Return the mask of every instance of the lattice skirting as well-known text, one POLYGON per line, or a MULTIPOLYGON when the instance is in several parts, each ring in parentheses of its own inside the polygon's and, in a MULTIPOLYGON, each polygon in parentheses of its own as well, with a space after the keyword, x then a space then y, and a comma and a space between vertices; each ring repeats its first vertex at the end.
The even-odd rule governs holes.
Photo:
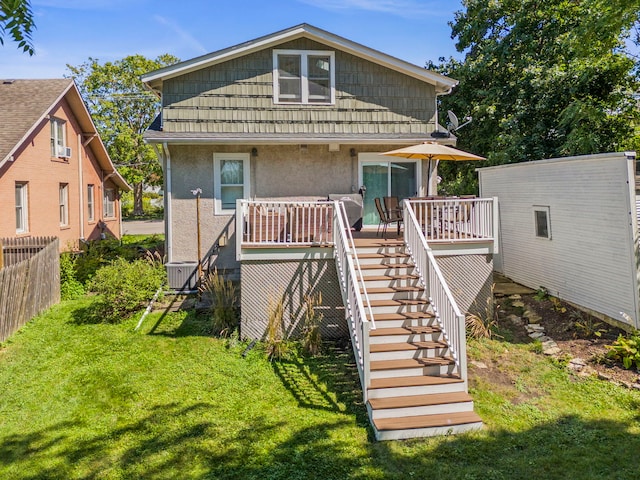
POLYGON ((456 255, 452 256, 437 256, 436 260, 462 313, 472 313, 484 316, 488 313, 492 313, 493 260, 491 255, 456 255))
POLYGON ((322 305, 315 310, 323 314, 321 329, 322 338, 328 339, 345 338, 349 336, 334 260, 283 261, 243 261, 241 265, 241 337, 251 339, 264 339, 266 332, 269 313, 269 303, 282 299, 285 307, 284 320, 287 337, 298 338, 303 329, 304 299, 305 295, 322 293, 322 305))

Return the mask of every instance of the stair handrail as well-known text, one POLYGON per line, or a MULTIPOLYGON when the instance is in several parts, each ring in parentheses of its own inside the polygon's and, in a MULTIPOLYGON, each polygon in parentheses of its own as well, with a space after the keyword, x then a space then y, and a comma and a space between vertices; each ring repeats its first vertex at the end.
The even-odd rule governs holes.
POLYGON ((372 326, 366 315, 354 264, 353 255, 346 232, 347 229, 339 205, 340 201, 335 201, 334 216, 334 250, 336 262, 345 309, 345 315, 348 322, 350 337, 359 372, 363 395, 363 400, 367 402, 367 391, 370 381, 369 340, 369 332, 372 326))
POLYGON ((461 378, 467 385, 466 344, 465 317, 461 312, 436 261, 435 257, 431 248, 428 244, 424 234, 409 200, 403 200, 404 236, 405 242, 416 267, 420 280, 425 287, 428 298, 432 305, 436 320, 441 328, 443 335, 449 346, 454 361, 458 369, 461 378))
POLYGON ((368 319, 371 324, 371 330, 376 330, 374 315, 364 279, 363 273, 356 250, 355 243, 351 229, 348 223, 348 218, 345 206, 343 202, 339 202, 341 212, 345 229, 344 229, 347 233, 348 244, 350 248, 356 271, 357 277, 359 280, 362 292, 362 295, 367 306, 368 319))

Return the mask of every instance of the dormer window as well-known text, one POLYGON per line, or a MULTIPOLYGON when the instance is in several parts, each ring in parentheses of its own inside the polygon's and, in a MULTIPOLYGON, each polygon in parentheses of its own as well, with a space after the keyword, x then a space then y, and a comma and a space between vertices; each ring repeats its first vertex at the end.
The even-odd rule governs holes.
POLYGON ((335 100, 335 59, 334 52, 328 51, 296 50, 274 50, 274 103, 322 104, 333 104, 335 100))

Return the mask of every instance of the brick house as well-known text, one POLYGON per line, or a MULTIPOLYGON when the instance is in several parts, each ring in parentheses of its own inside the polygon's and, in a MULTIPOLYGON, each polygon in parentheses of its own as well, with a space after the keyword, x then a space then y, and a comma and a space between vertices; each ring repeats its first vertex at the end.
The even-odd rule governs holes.
POLYGON ((131 188, 116 170, 102 142, 73 80, 69 79, 49 79, 45 80, 0 80, 0 150, 0 237, 57 236, 60 240, 61 250, 76 246, 79 240, 90 240, 99 238, 103 235, 121 238, 119 191, 127 191, 131 188))

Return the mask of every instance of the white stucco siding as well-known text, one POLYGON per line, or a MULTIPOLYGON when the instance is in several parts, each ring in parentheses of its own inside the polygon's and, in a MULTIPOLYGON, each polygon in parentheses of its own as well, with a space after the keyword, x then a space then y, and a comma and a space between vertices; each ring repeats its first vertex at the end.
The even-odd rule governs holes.
POLYGON ((515 281, 535 289, 541 286, 547 288, 552 294, 606 315, 616 320, 623 321, 620 311, 628 314, 638 323, 638 288, 635 246, 637 239, 637 222, 635 215, 633 185, 629 183, 633 170, 632 160, 628 160, 624 154, 606 154, 541 161, 480 169, 481 196, 486 197, 498 196, 500 209, 501 255, 495 267, 515 281), (549 206, 551 240, 536 236, 534 214, 534 206, 549 206))

